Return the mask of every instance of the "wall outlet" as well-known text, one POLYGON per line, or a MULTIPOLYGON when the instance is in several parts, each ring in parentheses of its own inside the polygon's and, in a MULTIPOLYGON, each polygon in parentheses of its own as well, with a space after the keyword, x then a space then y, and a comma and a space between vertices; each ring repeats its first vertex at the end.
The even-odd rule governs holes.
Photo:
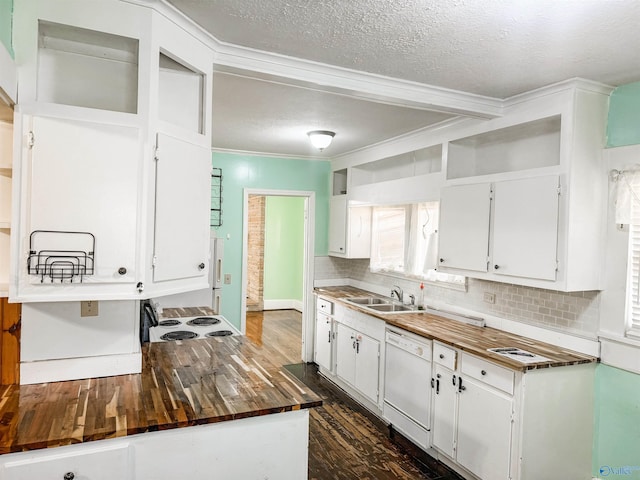
POLYGON ((224 284, 231 284, 231 274, 224 274, 224 284))
POLYGON ((484 292, 483 296, 483 300, 485 303, 494 304, 495 304, 495 293, 485 292, 484 292))
POLYGON ((94 316, 98 316, 98 301, 81 301, 81 311, 80 316, 83 317, 94 316))

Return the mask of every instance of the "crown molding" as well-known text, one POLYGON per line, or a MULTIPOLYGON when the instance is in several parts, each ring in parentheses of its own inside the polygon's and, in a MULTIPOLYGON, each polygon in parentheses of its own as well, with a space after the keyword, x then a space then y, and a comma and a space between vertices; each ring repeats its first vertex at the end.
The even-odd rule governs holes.
POLYGON ((473 94, 375 74, 364 72, 240 46, 220 41, 188 17, 165 0, 121 0, 121 1, 151 8, 164 15, 209 47, 214 52, 214 71, 225 73, 235 73, 262 79, 269 79, 300 86, 309 87, 335 93, 345 94, 357 98, 389 104, 478 118, 494 118, 502 115, 503 103, 501 99, 473 94))
POLYGON ((324 161, 331 162, 331 157, 306 156, 287 154, 282 154, 270 152, 265 152, 242 150, 218 148, 211 148, 212 153, 227 154, 248 156, 255 157, 259 157, 285 159, 297 160, 316 161, 324 161))

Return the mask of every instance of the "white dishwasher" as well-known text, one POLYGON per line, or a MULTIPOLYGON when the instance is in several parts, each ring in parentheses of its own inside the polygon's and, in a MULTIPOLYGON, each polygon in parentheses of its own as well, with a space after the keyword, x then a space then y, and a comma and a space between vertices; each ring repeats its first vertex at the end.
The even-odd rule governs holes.
POLYGON ((386 328, 385 383, 383 414, 384 418, 397 430, 425 449, 429 448, 431 381, 431 341, 400 329, 386 328))

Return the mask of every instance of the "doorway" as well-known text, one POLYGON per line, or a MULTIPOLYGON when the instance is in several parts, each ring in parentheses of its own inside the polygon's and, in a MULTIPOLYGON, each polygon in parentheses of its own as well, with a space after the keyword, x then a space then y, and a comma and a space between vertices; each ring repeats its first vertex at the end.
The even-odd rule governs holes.
POLYGON ((275 346, 289 353, 287 358, 293 358, 293 362, 311 361, 313 353, 313 315, 308 303, 313 302, 313 263, 315 192, 300 191, 264 190, 244 189, 243 225, 242 328, 249 337, 282 344, 275 346))

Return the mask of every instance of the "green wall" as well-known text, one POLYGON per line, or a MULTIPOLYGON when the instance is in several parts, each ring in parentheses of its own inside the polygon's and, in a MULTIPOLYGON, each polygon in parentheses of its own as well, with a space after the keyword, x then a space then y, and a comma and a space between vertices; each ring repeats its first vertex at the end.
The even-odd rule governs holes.
POLYGON ((304 207, 305 199, 301 197, 267 197, 265 208, 265 236, 264 259, 264 300, 302 300, 303 265, 304 249, 304 207))
MULTIPOLYGON (((593 467, 593 475, 602 478, 619 478, 640 479, 640 375, 605 365, 600 363, 596 371, 595 396, 593 467)), ((611 94, 607 131, 607 147, 615 147, 640 143, 640 82, 617 87, 611 94)))
POLYGON ((11 55, 14 59, 14 52, 12 46, 12 22, 13 0, 0 0, 0 41, 11 55))
POLYGON ((640 375, 605 365, 599 364, 596 373, 595 419, 596 429, 596 441, 594 447, 594 456, 593 473, 604 478, 619 478, 640 479, 640 375))
POLYGON ((325 256, 328 252, 328 214, 329 192, 330 161, 287 159, 225 153, 213 153, 212 166, 222 168, 223 174, 223 225, 216 228, 217 237, 225 239, 224 273, 231 274, 232 280, 230 285, 224 285, 222 292, 222 314, 239 328, 241 321, 241 291, 244 188, 255 189, 315 191, 315 256, 325 256))
POLYGON ((640 82, 619 86, 611 93, 607 131, 607 147, 615 147, 627 145, 640 144, 640 82))

